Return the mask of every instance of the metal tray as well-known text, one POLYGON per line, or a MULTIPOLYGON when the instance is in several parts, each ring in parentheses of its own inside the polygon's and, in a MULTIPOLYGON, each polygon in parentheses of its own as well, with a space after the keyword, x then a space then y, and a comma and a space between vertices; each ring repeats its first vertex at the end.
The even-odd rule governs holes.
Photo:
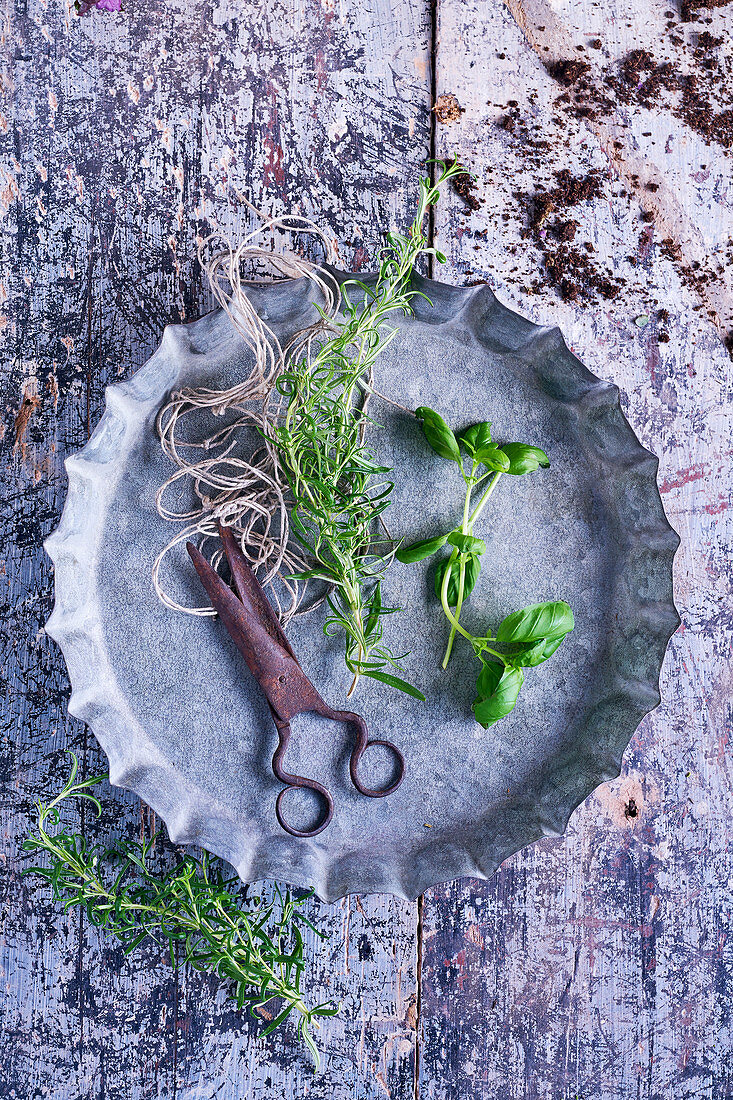
MULTIPOLYGON (((641 718, 659 703, 658 676, 668 640, 679 624, 672 593, 672 562, 679 540, 665 518, 656 482, 657 458, 639 444, 620 408, 618 388, 596 379, 568 349, 556 328, 539 328, 502 306, 487 287, 460 289, 419 279, 433 306, 419 298, 415 318, 396 321, 399 333, 380 361, 378 386, 403 406, 435 406, 456 426, 489 418, 499 440, 520 439, 546 448, 552 468, 499 486, 480 531, 492 550, 464 616, 467 623, 494 624, 506 613, 536 600, 566 598, 573 606, 577 626, 555 657, 529 674, 512 715, 485 731, 472 720, 474 658, 459 644, 446 674, 439 667, 446 634, 427 563, 389 569, 384 602, 404 609, 387 622, 387 638, 410 651, 405 670, 429 696, 424 704, 371 681, 362 682, 351 703, 367 720, 371 735, 397 742, 408 763, 400 789, 384 801, 364 798, 349 784, 349 730, 317 718, 295 720, 289 770, 319 779, 333 792, 336 810, 332 824, 314 840, 292 838, 275 823, 274 800, 280 788, 269 767, 277 736, 263 698, 219 622, 172 613, 157 600, 150 578, 153 559, 172 532, 155 510, 154 491, 171 471, 154 434, 155 414, 169 391, 182 385, 227 386, 247 368, 248 353, 226 316, 217 311, 188 326, 168 327, 156 355, 127 382, 108 388, 106 410, 89 443, 66 462, 70 487, 60 526, 45 544, 56 568, 56 604, 46 629, 64 650, 73 688, 68 710, 89 724, 109 758, 111 782, 134 790, 163 818, 174 841, 201 845, 231 862, 245 882, 272 878, 314 888, 322 900, 381 890, 412 899, 435 883, 463 876, 488 877, 505 858, 539 837, 562 833, 574 808, 600 783, 619 774, 622 754, 641 718)), ((381 459, 394 467, 396 487, 389 515, 391 534, 412 541, 456 522, 461 490, 452 467, 427 450, 417 421, 389 405, 375 406, 374 445, 381 459)), ((319 610, 290 624, 288 634, 307 673, 328 701, 341 707, 349 678, 343 665, 340 639, 325 639, 319 610)), ((301 279, 251 289, 254 303, 279 335, 291 333, 313 316, 312 287, 301 279)), ((184 550, 165 574, 174 590, 195 604, 201 596, 184 550)), ((376 748, 371 773, 364 757, 364 781, 383 782, 376 748)))

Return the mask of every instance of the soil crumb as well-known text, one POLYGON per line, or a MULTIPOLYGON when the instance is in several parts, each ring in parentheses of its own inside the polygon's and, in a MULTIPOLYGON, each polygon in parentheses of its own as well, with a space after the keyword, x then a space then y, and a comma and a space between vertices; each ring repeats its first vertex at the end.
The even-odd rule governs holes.
POLYGON ((554 62, 548 66, 548 70, 551 76, 560 83, 566 86, 572 85, 592 71, 590 64, 578 59, 565 59, 554 62))
POLYGON ((438 122, 444 124, 459 121, 461 116, 466 111, 460 104, 456 96, 449 93, 445 93, 438 96, 435 104, 434 111, 438 122))
POLYGON ((468 209, 472 211, 477 211, 483 202, 475 195, 475 190, 477 185, 475 179, 466 171, 455 176, 453 180, 453 188, 463 201, 468 209))

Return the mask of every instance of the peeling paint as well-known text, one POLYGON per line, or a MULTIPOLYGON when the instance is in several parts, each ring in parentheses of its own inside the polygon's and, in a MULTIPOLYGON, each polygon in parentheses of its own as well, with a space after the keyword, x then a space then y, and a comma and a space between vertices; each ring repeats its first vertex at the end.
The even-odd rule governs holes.
MULTIPOLYGON (((25 1098, 30 1086, 59 1100, 95 1095, 107 1100, 285 1098, 431 1100, 615 1100, 727 1096, 730 1091, 731 876, 726 827, 733 813, 730 772, 730 363, 700 301, 722 313, 723 280, 699 295, 661 244, 669 236, 692 260, 712 234, 725 241, 728 161, 713 149, 686 179, 677 175, 694 145, 676 120, 647 126, 634 111, 594 129, 563 104, 543 62, 587 54, 597 34, 608 52, 657 33, 657 16, 669 6, 638 0, 624 8, 509 0, 522 31, 502 3, 332 5, 244 5, 235 0, 151 5, 125 0, 123 15, 81 21, 62 10, 21 0, 5 14, 18 87, 3 104, 0 203, 19 268, 6 283, 11 363, 3 380, 7 433, 2 443, 12 508, 3 521, 2 711, 9 804, 2 809, 7 863, 4 975, 7 1037, 0 1092, 25 1098), (193 259, 197 244, 212 230, 236 236, 249 222, 238 195, 268 209, 300 209, 332 226, 344 266, 370 267, 384 226, 411 214, 416 176, 429 154, 465 157, 485 203, 467 219, 456 196, 446 195, 436 215, 448 282, 489 281, 502 299, 540 323, 556 326, 594 371, 621 384, 633 428, 661 459, 660 483, 683 534, 676 581, 685 622, 667 659, 662 706, 644 722, 626 757, 624 773, 576 811, 566 837, 542 841, 509 860, 488 884, 469 880, 435 889, 424 900, 419 1010, 415 909, 387 897, 350 900, 346 909, 308 904, 327 941, 308 940, 308 990, 343 1002, 340 1016, 324 1024, 325 1069, 314 1079, 288 1030, 258 1041, 257 1024, 227 1006, 218 981, 183 970, 175 976, 152 946, 125 960, 98 932, 66 916, 17 873, 17 852, 34 798, 53 788, 67 764, 61 750, 73 746, 89 773, 101 769, 100 752, 66 710, 68 683, 58 652, 41 630, 51 604, 52 578, 39 544, 56 522, 64 491, 63 458, 81 445, 102 410, 105 383, 130 374, 156 348, 163 325, 196 316, 210 306, 193 259), (562 302, 543 278, 516 190, 529 191, 562 167, 603 171, 605 194, 584 212, 582 229, 597 258, 628 280, 618 299, 593 308, 562 302), (436 82, 461 108, 460 120, 436 127, 437 147, 430 149, 431 15, 436 11, 436 82), (515 107, 536 125, 546 146, 531 163, 502 122, 515 107), (670 342, 649 346, 664 326, 670 342), (650 317, 641 336, 632 319, 650 317)), ((86 835, 156 828, 127 793, 107 792, 105 819, 86 835)))
POLYGON ((14 434, 13 453, 20 451, 21 459, 25 462, 28 446, 27 433, 33 416, 41 406, 41 400, 37 392, 37 384, 35 379, 31 379, 26 383, 20 404, 14 418, 14 434))

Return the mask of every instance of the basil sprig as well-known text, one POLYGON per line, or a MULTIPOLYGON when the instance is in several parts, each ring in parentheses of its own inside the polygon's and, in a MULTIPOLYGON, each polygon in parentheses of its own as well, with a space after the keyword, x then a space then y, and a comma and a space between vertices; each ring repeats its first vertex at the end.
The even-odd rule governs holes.
POLYGON ((473 709, 478 722, 486 728, 511 713, 525 679, 523 669, 537 666, 551 657, 574 626, 573 612, 565 600, 533 604, 506 616, 493 635, 477 636, 467 632, 459 621, 463 604, 474 588, 480 574, 481 560, 487 549, 485 541, 473 534, 473 529, 502 475, 522 476, 550 466, 548 455, 541 448, 518 442, 499 444, 492 441, 490 421, 473 424, 457 435, 436 411, 422 405, 416 412, 428 444, 441 457, 458 465, 465 487, 462 524, 454 530, 398 549, 396 556, 401 563, 413 563, 431 557, 446 545, 451 547, 450 556, 439 560, 435 576, 435 592, 452 627, 442 667, 447 667, 457 632, 469 641, 481 663, 473 709), (471 508, 475 492, 483 484, 477 504, 471 508), (466 470, 464 454, 468 457, 470 470, 466 470))
POLYGON ((524 668, 535 667, 549 658, 559 647, 564 639, 574 626, 573 612, 565 600, 533 604, 510 614, 501 622, 494 637, 471 638, 476 654, 482 659, 482 669, 477 681, 477 695, 473 707, 477 721, 486 728, 507 715, 513 709, 524 681, 524 668))

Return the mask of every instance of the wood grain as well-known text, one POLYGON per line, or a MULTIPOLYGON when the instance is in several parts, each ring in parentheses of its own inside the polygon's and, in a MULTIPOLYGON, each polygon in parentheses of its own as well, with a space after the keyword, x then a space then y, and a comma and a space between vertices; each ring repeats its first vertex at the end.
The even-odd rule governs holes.
MULTIPOLYGON (((730 58, 729 8, 680 25, 676 2, 645 0, 600 6, 590 0, 372 1, 357 7, 335 0, 123 1, 124 13, 75 18, 59 0, 17 0, 3 12, 0 209, 4 217, 0 323, 7 351, 3 371, 2 645, 3 913, 0 966, 4 986, 0 1094, 18 1097, 233 1100, 249 1097, 538 1098, 720 1100, 733 1094, 729 1014, 731 979, 730 735, 731 363, 721 341, 730 328, 730 151, 694 132, 669 103, 616 102, 591 118, 575 91, 549 75, 554 63, 587 57, 599 88, 640 45, 692 73, 702 30, 721 37, 720 57, 730 58), (567 837, 533 846, 506 863, 489 885, 465 882, 431 891, 420 909, 385 897, 312 908, 329 937, 326 949, 311 943, 313 994, 343 999, 342 1014, 324 1028, 325 1071, 314 1080, 288 1032, 258 1043, 255 1024, 231 1010, 217 981, 169 969, 154 946, 128 959, 77 918, 66 918, 21 871, 17 852, 36 796, 57 786, 72 746, 89 772, 105 770, 95 741, 65 713, 68 685, 60 654, 41 629, 52 604, 51 575, 40 541, 55 525, 64 496, 63 456, 82 445, 101 412, 104 384, 136 369, 154 350, 165 323, 193 318, 209 306, 193 257, 198 237, 214 229, 234 235, 248 224, 243 195, 269 209, 302 211, 327 221, 341 242, 343 265, 367 266, 384 227, 410 213, 416 168, 429 153, 460 154, 476 174, 475 211, 453 194, 438 211, 437 242, 450 257, 441 277, 456 283, 488 279, 502 300, 536 321, 558 325, 591 370, 625 389, 627 414, 643 442, 659 455, 662 496, 683 542, 675 567, 683 623, 664 664, 662 707, 645 721, 628 751, 623 777, 602 787, 574 814, 567 837), (553 194, 563 168, 577 181, 593 177, 592 197, 532 228, 539 188, 553 194), (576 222, 573 244, 589 258, 574 299, 552 271, 563 220, 576 222), (430 120, 432 94, 455 96, 452 121, 430 120)), ((155 828, 136 798, 106 788, 104 820, 83 823, 89 837, 155 828)), ((721 87, 710 101, 724 111, 729 93, 721 87)))
MULTIPOLYGON (((541 324, 557 324, 588 368, 625 390, 625 410, 642 442, 660 456, 660 485, 670 520, 684 540, 676 560, 676 598, 684 621, 668 652, 662 679, 663 705, 645 720, 628 750, 621 778, 603 786, 574 813, 566 838, 543 841, 507 861, 489 884, 463 882, 430 892, 425 901, 421 1012, 423 1097, 610 1099, 731 1095, 731 1041, 727 1025, 733 960, 729 939, 731 858, 725 826, 731 811, 729 763, 731 605, 728 569, 730 546, 731 361, 720 340, 721 314, 708 321, 700 305, 711 305, 687 274, 690 241, 682 237, 680 253, 661 245, 673 221, 660 225, 645 185, 653 177, 674 194, 681 226, 695 226, 696 241, 716 238, 708 254, 727 246, 711 227, 729 219, 730 159, 721 147, 704 147, 671 115, 623 105, 614 119, 579 120, 575 102, 557 102, 566 90, 545 67, 598 35, 609 65, 639 43, 661 55, 658 16, 672 4, 607 7, 538 3, 520 5, 439 4, 438 94, 453 94, 463 110, 458 121, 438 126, 438 154, 459 154, 476 174, 475 212, 459 202, 438 211, 438 243, 450 255, 449 279, 487 279, 500 298, 541 324), (574 245, 591 244, 593 274, 619 280, 619 294, 611 300, 590 285, 587 300, 563 301, 545 273, 555 216, 538 232, 531 231, 532 196, 555 189, 563 169, 577 180, 597 171, 598 195, 560 213, 578 221, 574 245), (607 148, 611 125, 617 140, 648 165, 634 182, 607 148), (723 185, 711 204, 699 164, 723 185)), ((700 25, 682 30, 688 57, 700 25)))
MULTIPOLYGON (((257 1026, 227 1005, 218 981, 171 971, 153 946, 124 961, 121 953, 76 917, 65 919, 30 879, 19 880, 18 849, 35 796, 55 787, 67 766, 60 750, 73 746, 89 771, 105 771, 97 745, 65 712, 68 684, 60 655, 41 629, 51 605, 51 574, 40 544, 57 520, 64 493, 63 456, 81 445, 101 413, 104 384, 136 369, 154 351, 165 323, 193 318, 209 307, 193 260, 197 237, 215 229, 236 235, 249 223, 241 195, 272 210, 304 211, 328 221, 342 243, 343 264, 361 266, 374 252, 380 228, 407 213, 413 173, 428 154, 428 29, 422 5, 364 4, 357 19, 322 3, 192 3, 126 4, 123 16, 71 17, 62 6, 35 3, 6 12, 7 73, 4 80, 6 241, 13 279, 5 309, 8 361, 4 376, 6 495, 3 673, 10 683, 3 709, 5 777, 13 806, 4 811, 6 874, 4 885, 4 1048, 0 1093, 22 1097, 198 1097, 291 1095, 372 1097, 413 1091, 416 909, 384 896, 310 908, 328 938, 326 947, 310 942, 312 996, 343 1001, 343 1013, 324 1027, 325 1070, 315 1081, 290 1031, 258 1043, 257 1026), (20 408, 26 415, 16 448, 14 423, 20 408)), ((87 836, 150 828, 135 798, 107 789, 105 821, 84 823, 87 836)))

